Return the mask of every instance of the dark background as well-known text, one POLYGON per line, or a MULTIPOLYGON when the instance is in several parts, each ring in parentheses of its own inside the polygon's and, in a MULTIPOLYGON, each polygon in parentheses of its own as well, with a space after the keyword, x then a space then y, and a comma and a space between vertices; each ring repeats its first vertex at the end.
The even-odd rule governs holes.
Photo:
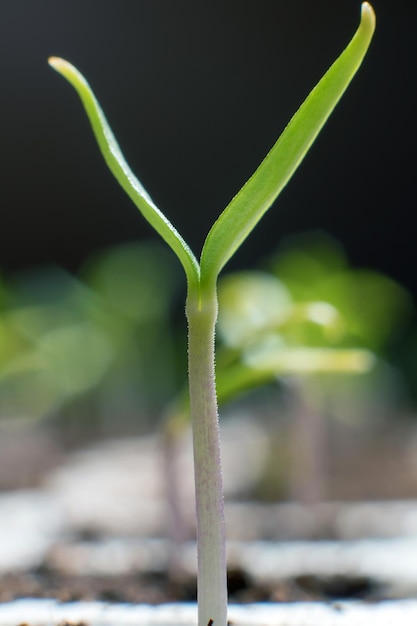
MULTIPOLYGON (((115 243, 150 236, 152 232, 108 172, 97 149, 78 99, 71 87, 47 65, 47 56, 56 55, 69 59, 86 75, 103 107, 130 164, 159 206, 164 210, 198 254, 211 223, 258 164, 313 85, 348 42, 359 22, 359 0, 259 0, 255 1, 229 0, 202 2, 194 0, 72 0, 1 0, 0 7, 0 160, 0 267, 4 273, 51 261, 75 272, 95 249, 115 243)), ((254 264, 288 234, 320 227, 340 240, 354 265, 382 270, 417 293, 417 273, 415 269, 416 90, 415 75, 417 8, 416 0, 374 1, 378 32, 362 68, 299 171, 229 267, 254 264)))

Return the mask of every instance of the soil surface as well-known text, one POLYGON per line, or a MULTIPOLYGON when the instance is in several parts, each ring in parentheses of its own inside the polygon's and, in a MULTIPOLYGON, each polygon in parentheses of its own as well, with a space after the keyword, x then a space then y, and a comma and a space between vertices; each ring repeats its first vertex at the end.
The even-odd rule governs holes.
MULTIPOLYGON (((0 579, 0 602, 8 602, 26 597, 37 598, 53 598, 61 602, 90 601, 100 601, 113 603, 158 604, 177 602, 196 602, 196 582, 194 577, 174 581, 163 575, 149 575, 137 574, 117 576, 70 576, 43 567, 33 571, 5 574, 0 579)), ((228 577, 229 598, 231 603, 327 601, 359 599, 375 601, 378 597, 377 589, 369 579, 363 578, 345 577, 323 578, 311 576, 301 576, 294 580, 271 584, 254 583, 243 571, 231 570, 228 577)))
MULTIPOLYGON (((138 603, 153 604, 196 601, 195 546, 191 548, 174 569, 168 541, 169 519, 160 439, 154 435, 106 440, 70 447, 52 431, 37 429, 18 433, 0 433, 0 600, 3 604, 21 598, 54 598, 63 602, 94 600, 116 603, 138 603)), ((377 576, 358 559, 358 566, 341 558, 327 570, 293 567, 283 572, 280 567, 297 543, 307 541, 314 547, 326 541, 362 541, 374 537, 383 542, 405 536, 413 541, 417 536, 417 430, 412 425, 401 434, 384 429, 368 438, 362 434, 355 443, 354 433, 342 431, 339 439, 332 434, 337 455, 327 459, 332 471, 328 478, 326 488, 345 502, 332 500, 325 503, 276 503, 277 486, 265 488, 272 472, 282 482, 280 458, 273 467, 276 439, 243 420, 223 428, 228 535, 232 545, 229 578, 230 602, 236 603, 324 600, 328 602, 357 598, 371 603, 386 597, 404 597, 417 591, 417 577, 405 591, 390 591, 385 580, 377 576), (258 576, 255 567, 238 546, 234 552, 243 558, 233 559, 233 542, 255 542, 266 541, 265 550, 273 554, 268 545, 285 546, 286 557, 281 553, 269 576, 258 576), (401 500, 394 502, 367 503, 369 497, 380 500, 395 495, 401 500), (356 497, 364 504, 354 503, 356 497)), ((186 543, 192 543, 195 530, 190 440, 187 434, 181 443, 176 466, 180 473, 181 534, 186 543)))

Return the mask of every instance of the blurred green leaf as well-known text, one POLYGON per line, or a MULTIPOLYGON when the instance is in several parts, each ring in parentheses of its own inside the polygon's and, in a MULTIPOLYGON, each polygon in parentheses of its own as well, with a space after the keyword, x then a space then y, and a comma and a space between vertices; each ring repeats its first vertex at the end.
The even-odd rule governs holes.
POLYGON ((240 272, 228 275, 221 280, 218 288, 219 308, 218 331, 225 344, 236 347, 241 347, 254 340, 259 333, 263 334, 271 329, 277 329, 291 316, 293 304, 288 290, 277 278, 270 274, 254 271, 250 272, 240 272))
POLYGON ((305 303, 315 300, 325 302, 339 312, 340 318, 343 322, 344 345, 360 344, 374 350, 381 350, 389 339, 393 337, 406 320, 410 318, 413 307, 410 296, 402 286, 383 274, 370 270, 350 268, 339 244, 330 238, 321 234, 311 233, 292 239, 292 247, 287 246, 275 255, 272 265, 275 274, 285 285, 296 302, 305 303))

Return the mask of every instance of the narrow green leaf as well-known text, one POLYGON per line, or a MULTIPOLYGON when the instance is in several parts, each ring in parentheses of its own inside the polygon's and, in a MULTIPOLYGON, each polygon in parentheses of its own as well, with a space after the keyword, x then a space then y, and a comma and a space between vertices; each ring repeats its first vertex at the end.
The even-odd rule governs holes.
POLYGON ((217 376, 217 388, 218 402, 221 404, 230 400, 242 393, 269 383, 281 377, 292 376, 306 377, 321 375, 359 375, 367 373, 376 365, 376 357, 369 351, 362 349, 341 349, 298 347, 281 347, 275 350, 251 351, 243 355, 243 359, 225 368, 218 367, 217 376))
POLYGON ((375 14, 370 4, 365 1, 362 5, 361 21, 357 31, 347 47, 322 78, 295 114, 276 143, 255 172, 232 200, 211 228, 204 245, 201 257, 201 279, 202 285, 213 283, 224 266, 272 204, 291 177, 302 160, 349 84, 361 64, 370 43, 375 27, 375 14))
POLYGON ((60 58, 52 57, 47 61, 55 70, 68 80, 78 93, 89 119, 100 150, 109 168, 119 183, 135 204, 145 218, 172 249, 182 263, 189 282, 197 286, 199 279, 199 269, 198 262, 187 244, 166 217, 156 206, 138 179, 134 175, 126 161, 99 104, 86 80, 78 70, 68 62, 60 58))
POLYGON ((261 346, 245 353, 243 362, 255 371, 277 375, 294 374, 316 374, 325 373, 334 374, 338 373, 351 374, 361 374, 369 371, 375 364, 375 357, 370 351, 363 349, 292 347, 273 349, 265 349, 261 346))

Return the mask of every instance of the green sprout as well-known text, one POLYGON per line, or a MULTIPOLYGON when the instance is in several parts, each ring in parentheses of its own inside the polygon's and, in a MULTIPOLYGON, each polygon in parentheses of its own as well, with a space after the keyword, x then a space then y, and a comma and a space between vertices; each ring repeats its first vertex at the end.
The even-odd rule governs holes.
POLYGON ((88 116, 101 152, 112 173, 146 219, 177 255, 185 271, 187 282, 186 315, 188 323, 188 368, 190 407, 193 434, 197 527, 198 571, 198 626, 227 626, 227 595, 224 510, 214 359, 215 355, 214 342, 218 306, 216 289, 219 273, 273 203, 300 164, 361 64, 372 38, 375 26, 375 13, 368 2, 363 2, 360 24, 350 43, 310 93, 258 168, 231 201, 212 226, 205 240, 199 263, 188 245, 167 218, 154 203, 142 185, 130 169, 99 105, 87 82, 77 69, 65 60, 54 57, 49 59, 50 65, 67 79, 77 91, 88 116))

